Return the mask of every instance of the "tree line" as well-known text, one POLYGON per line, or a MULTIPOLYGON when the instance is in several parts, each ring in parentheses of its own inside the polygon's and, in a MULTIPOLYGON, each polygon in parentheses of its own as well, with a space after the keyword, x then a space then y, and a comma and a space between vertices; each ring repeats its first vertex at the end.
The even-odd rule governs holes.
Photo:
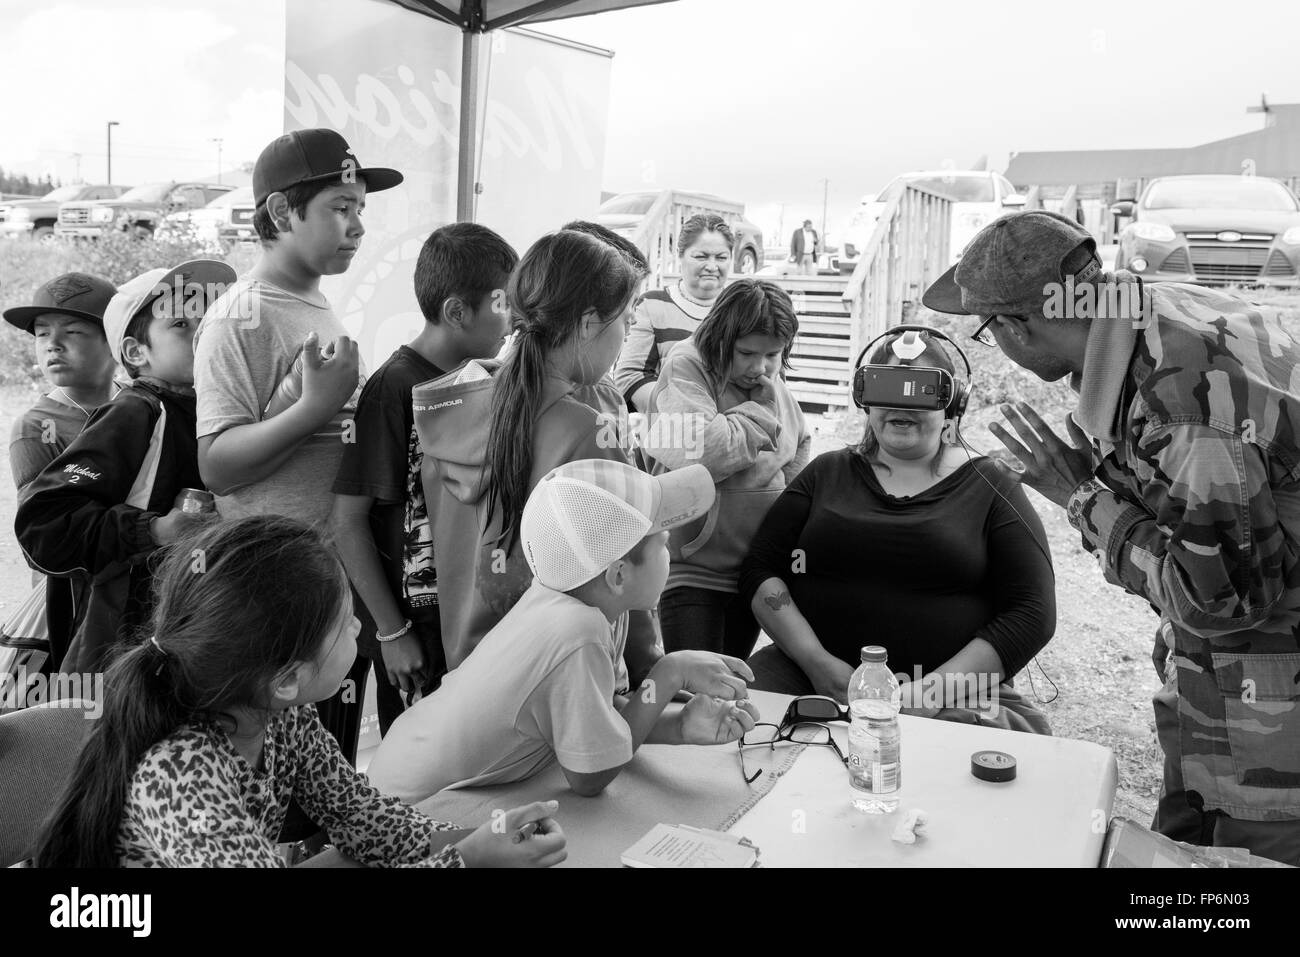
POLYGON ((25 174, 9 174, 0 167, 0 193, 12 193, 42 196, 62 184, 58 181, 51 178, 48 174, 44 177, 35 179, 25 174))

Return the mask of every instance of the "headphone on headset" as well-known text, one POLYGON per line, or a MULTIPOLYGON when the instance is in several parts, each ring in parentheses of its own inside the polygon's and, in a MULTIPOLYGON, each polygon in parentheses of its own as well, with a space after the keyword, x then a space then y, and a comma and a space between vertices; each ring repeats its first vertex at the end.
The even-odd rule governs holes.
POLYGON ((853 401, 858 408, 879 407, 926 411, 944 411, 946 415, 960 420, 966 410, 972 391, 972 370, 966 355, 958 344, 944 333, 932 327, 921 325, 897 325, 878 336, 864 346, 855 362, 852 389, 853 401), (966 381, 958 382, 948 370, 923 366, 874 364, 862 365, 862 360, 876 343, 891 336, 895 337, 891 347, 894 355, 904 360, 914 359, 922 355, 927 345, 921 337, 922 333, 947 342, 960 357, 966 371, 966 381))

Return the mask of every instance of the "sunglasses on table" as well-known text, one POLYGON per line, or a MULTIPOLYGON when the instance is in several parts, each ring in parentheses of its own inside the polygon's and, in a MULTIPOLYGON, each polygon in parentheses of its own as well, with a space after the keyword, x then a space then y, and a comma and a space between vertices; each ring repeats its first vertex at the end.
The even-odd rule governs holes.
POLYGON ((839 705, 833 698, 821 695, 806 695, 796 697, 791 701, 780 723, 782 727, 801 722, 810 722, 817 723, 829 721, 849 722, 850 718, 848 709, 839 705))
POLYGON ((745 763, 745 748, 765 747, 774 752, 777 744, 786 742, 806 745, 830 747, 842 763, 847 766, 847 760, 835 740, 829 727, 820 723, 800 721, 789 725, 785 724, 758 723, 737 741, 742 774, 747 784, 751 785, 764 773, 762 768, 752 774, 748 773, 745 763))

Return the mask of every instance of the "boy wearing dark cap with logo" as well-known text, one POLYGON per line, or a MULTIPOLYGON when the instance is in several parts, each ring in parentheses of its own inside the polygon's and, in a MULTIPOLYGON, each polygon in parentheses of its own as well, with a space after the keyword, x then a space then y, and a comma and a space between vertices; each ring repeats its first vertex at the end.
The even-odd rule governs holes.
MULTIPOLYGON (((357 348, 320 290, 321 277, 346 272, 366 232, 361 221, 367 194, 398 186, 404 177, 393 169, 362 167, 343 137, 332 129, 316 128, 290 132, 272 141, 259 156, 253 171, 254 223, 263 247, 257 264, 208 310, 196 341, 195 372, 199 469, 223 519, 278 513, 324 528, 332 512, 332 484, 356 425, 352 421, 362 382, 357 348)), ((338 694, 319 706, 321 719, 351 761, 355 758, 367 661, 360 656, 338 694)), ((363 630, 374 628, 362 614, 363 630)))
POLYGON ((81 432, 94 409, 108 402, 115 390, 112 379, 116 368, 103 328, 104 311, 116 291, 110 282, 90 274, 68 273, 49 281, 37 290, 32 305, 5 310, 5 321, 34 337, 36 363, 52 389, 15 420, 10 438, 9 457, 14 483, 20 493, 81 432))
POLYGON ((93 415, 84 431, 31 483, 16 515, 15 532, 30 563, 48 575, 88 582, 89 598, 75 613, 75 634, 68 648, 50 647, 53 664, 68 673, 102 671, 107 650, 117 641, 129 638, 147 619, 150 606, 149 556, 210 517, 182 511, 175 503, 183 488, 202 488, 197 465, 192 339, 207 302, 235 281, 234 270, 220 262, 199 260, 142 274, 121 287, 105 309, 103 325, 112 358, 124 367, 132 383, 93 415))
POLYGON ((330 129, 307 129, 281 135, 260 154, 254 169, 255 225, 262 243, 262 258, 210 311, 196 340, 195 381, 198 398, 199 465, 224 519, 276 513, 323 526, 332 508, 331 483, 341 461, 346 436, 339 423, 353 412, 361 382, 357 349, 320 290, 321 277, 345 272, 365 233, 361 218, 367 193, 398 186, 403 176, 391 169, 361 168, 341 135, 330 129), (277 400, 278 389, 295 401, 277 400))

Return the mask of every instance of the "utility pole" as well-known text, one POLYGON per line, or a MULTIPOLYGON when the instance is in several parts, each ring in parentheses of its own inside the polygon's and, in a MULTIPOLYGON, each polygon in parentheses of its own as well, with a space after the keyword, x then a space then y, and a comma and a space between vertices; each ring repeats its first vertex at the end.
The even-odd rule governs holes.
POLYGON ((81 153, 73 153, 72 156, 75 163, 75 182, 79 183, 82 182, 81 175, 81 153))
POLYGON ((112 186, 112 127, 120 125, 118 121, 108 121, 106 125, 107 135, 107 184, 112 186))
POLYGON ((823 183, 824 188, 823 195, 823 210, 822 225, 821 240, 824 245, 826 240, 827 220, 827 200, 829 180, 824 178, 823 183))
POLYGON ((221 161, 223 138, 212 138, 208 141, 216 143, 217 147, 217 184, 219 185, 223 182, 221 177, 222 171, 221 161))

